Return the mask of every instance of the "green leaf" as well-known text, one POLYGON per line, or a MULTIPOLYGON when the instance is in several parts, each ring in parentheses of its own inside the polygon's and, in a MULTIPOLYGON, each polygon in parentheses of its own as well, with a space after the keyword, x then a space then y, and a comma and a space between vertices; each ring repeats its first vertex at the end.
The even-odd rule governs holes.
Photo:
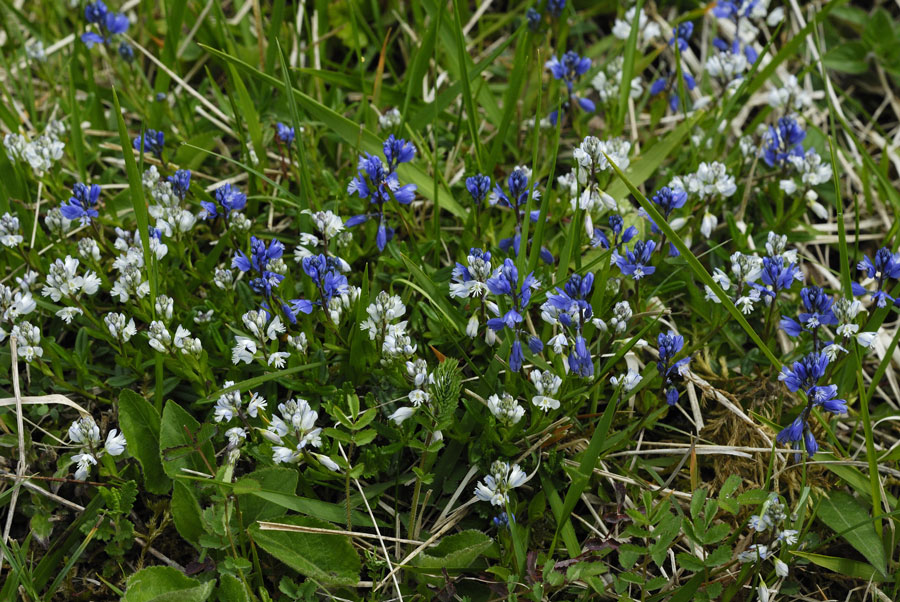
POLYGON ((827 68, 846 73, 859 74, 867 72, 869 68, 866 60, 867 50, 866 46, 860 42, 848 42, 832 48, 822 56, 822 61, 827 68))
POLYGON ((164 566, 155 566, 140 570, 129 577, 126 583, 126 591, 121 602, 205 602, 209 597, 215 585, 215 580, 204 583, 186 576, 175 568, 164 566))
POLYGON ((239 481, 235 483, 235 491, 238 495, 242 517, 245 527, 258 520, 266 520, 283 514, 283 508, 278 504, 253 494, 263 490, 284 494, 290 496, 295 495, 299 477, 299 473, 295 470, 282 467, 266 467, 254 471, 239 481), (254 492, 243 494, 238 490, 238 485, 247 480, 251 480, 257 484, 254 492))
MULTIPOLYGON (((299 496, 293 493, 287 493, 262 489, 252 490, 247 489, 245 494, 254 496, 273 503, 285 509, 293 510, 302 514, 324 520, 341 523, 346 521, 346 507, 342 504, 336 504, 299 496)), ((368 516, 354 510, 351 514, 352 525, 373 527, 372 521, 368 516)))
POLYGON ((878 536, 868 511, 858 499, 843 491, 829 493, 829 497, 823 497, 818 508, 817 517, 835 532, 840 535, 867 559, 883 576, 887 576, 887 559, 882 541, 878 536))
POLYGON ((173 492, 170 507, 174 524, 182 538, 199 548, 199 539, 205 532, 202 526, 200 507, 192 488, 188 483, 176 480, 173 487, 173 492))
POLYGON ((251 602, 251 598, 248 594, 247 590, 243 583, 236 577, 226 573, 220 574, 219 585, 216 591, 216 597, 219 602, 251 602))
POLYGON ((693 555, 688 553, 681 552, 675 555, 678 566, 692 572, 696 572, 703 571, 705 567, 703 561, 693 555))
POLYGON ((160 456, 165 473, 172 478, 184 474, 183 469, 187 469, 207 474, 215 467, 214 450, 209 439, 201 442, 198 437, 200 425, 193 416, 170 399, 166 404, 163 412, 159 440, 160 456))
MULTIPOLYGON (((352 586, 359 582, 360 560, 348 537, 338 535, 262 530, 257 523, 251 527, 253 539, 261 548, 288 566, 305 576, 323 583, 352 586)), ((285 516, 274 521, 285 524, 330 529, 334 528, 333 524, 307 517, 285 516)))
POLYGON ((881 574, 873 567, 866 563, 855 560, 812 553, 801 551, 791 551, 791 554, 808 560, 816 565, 827 569, 844 576, 851 577, 867 581, 883 582, 891 580, 881 574))
POLYGON ((467 568, 478 558, 490 550, 494 545, 494 541, 482 532, 475 530, 466 530, 459 533, 444 537, 437 546, 422 553, 413 561, 416 566, 427 568, 467 568))
POLYGON ((132 390, 124 389, 118 399, 119 425, 128 443, 128 451, 141 465, 144 476, 144 485, 147 491, 156 494, 166 494, 171 487, 171 481, 164 472, 159 453, 160 418, 155 408, 145 399, 132 390))

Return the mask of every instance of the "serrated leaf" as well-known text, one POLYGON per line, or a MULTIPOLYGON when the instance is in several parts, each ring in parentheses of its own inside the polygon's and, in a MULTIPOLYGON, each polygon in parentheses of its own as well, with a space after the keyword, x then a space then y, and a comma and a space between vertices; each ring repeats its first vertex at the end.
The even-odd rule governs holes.
POLYGON ((443 538, 438 545, 422 553, 413 561, 416 566, 427 568, 465 568, 469 566, 478 558, 490 550, 494 544, 494 540, 478 530, 467 530, 443 538))

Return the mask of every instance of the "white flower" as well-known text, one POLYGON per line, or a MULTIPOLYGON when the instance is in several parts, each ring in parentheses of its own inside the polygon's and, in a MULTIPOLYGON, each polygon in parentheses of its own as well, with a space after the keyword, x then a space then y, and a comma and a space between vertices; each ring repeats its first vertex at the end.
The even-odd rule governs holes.
POLYGON ((84 314, 80 308, 72 307, 64 307, 56 312, 55 315, 63 320, 67 324, 71 323, 75 316, 84 314))
POLYGON ((488 407, 493 416, 500 422, 509 426, 518 423, 524 415, 525 409, 510 395, 504 392, 501 397, 493 393, 487 400, 488 407))
POLYGON ((93 418, 89 416, 83 416, 72 423, 68 430, 68 436, 71 441, 76 444, 88 446, 99 444, 100 440, 100 430, 93 418))
POLYGON ((7 247, 15 247, 24 241, 23 235, 19 234, 20 225, 19 218, 7 212, 0 216, 0 244, 7 247))
POLYGON ((781 560, 775 557, 774 561, 776 574, 780 577, 787 577, 789 573, 789 568, 787 564, 781 560))
POLYGON ((241 442, 247 438, 246 430, 242 427, 232 427, 225 432, 225 435, 228 440, 230 448, 237 447, 241 442))
POLYGON ((251 417, 256 418, 258 414, 259 410, 265 410, 267 407, 267 400, 263 397, 254 392, 253 392, 247 407, 247 412, 251 417))
POLYGON ((256 344, 253 340, 243 336, 235 335, 235 345, 232 350, 232 362, 236 365, 241 362, 248 364, 252 362, 254 357, 257 352, 257 348, 256 344))
POLYGON ((273 366, 277 369, 282 369, 284 366, 286 361, 290 356, 289 352, 274 352, 269 356, 268 365, 273 366))
POLYGON ((798 540, 798 530, 787 529, 780 532, 777 537, 778 540, 786 545, 791 546, 796 544, 798 540))
POLYGON ((877 332, 862 332, 858 334, 857 333, 856 338, 857 342, 863 347, 867 349, 871 347, 877 338, 877 332))
POLYGON ((621 375, 617 377, 610 377, 610 383, 615 387, 622 386, 625 392, 630 392, 639 384, 643 377, 638 372, 633 369, 629 369, 627 374, 621 375))
POLYGON ((339 472, 340 468, 338 464, 335 462, 328 456, 324 454, 313 453, 312 455, 326 468, 334 472, 339 472))
POLYGON ((393 421, 398 425, 402 424, 403 422, 414 414, 416 408, 410 407, 400 407, 391 414, 388 418, 393 421))
MULTIPOLYGON (((235 390, 224 394, 219 397, 214 412, 214 420, 217 422, 230 422, 240 410, 241 404, 241 400, 240 391, 235 390)), ((234 381, 225 381, 224 386, 226 389, 234 385, 234 381)))
POLYGON ((118 433, 117 429, 111 429, 108 433, 104 448, 111 456, 117 456, 124 452, 127 442, 123 434, 118 433))
POLYGON ((510 466, 507 462, 497 461, 491 465, 490 474, 485 477, 482 482, 478 483, 474 492, 475 497, 482 501, 487 501, 496 506, 502 506, 509 502, 509 491, 524 484, 528 478, 517 464, 510 466))
POLYGON ((16 337, 18 345, 18 354, 23 360, 29 363, 33 362, 35 358, 40 358, 43 354, 43 350, 40 345, 41 337, 40 329, 29 322, 23 321, 12 328, 10 335, 16 337))
MULTIPOLYGON (((404 315, 406 309, 400 297, 396 295, 389 295, 386 291, 381 291, 377 296, 374 302, 367 307, 368 318, 360 324, 362 330, 368 332, 370 339, 375 340, 378 335, 385 332, 392 321, 404 315)), ((405 330, 405 322, 400 322, 405 330)))
POLYGON ((72 459, 77 465, 77 469, 73 476, 77 480, 85 480, 89 475, 92 466, 98 464, 96 459, 91 453, 81 453, 73 456, 72 459))
POLYGON ((470 318, 467 323, 466 329, 466 333, 470 338, 474 338, 477 336, 479 328, 479 319, 477 314, 473 314, 470 318))
POLYGON ((536 369, 530 373, 530 378, 534 384, 539 394, 544 395, 555 395, 558 391, 562 383, 562 379, 558 376, 549 371, 543 371, 536 369))
POLYGON ((300 454, 295 450, 282 446, 274 446, 272 450, 273 452, 273 462, 277 464, 280 463, 290 463, 297 459, 300 454))
POLYGON ((416 407, 418 407, 427 402, 430 401, 430 394, 425 391, 417 389, 409 393, 408 398, 412 404, 416 407))
POLYGON ((532 404, 546 412, 560 408, 560 402, 554 398, 544 395, 537 395, 532 397, 532 404))
POLYGON ((769 554, 768 546, 761 544, 752 544, 745 551, 738 554, 737 559, 742 563, 750 563, 755 562, 758 560, 765 560, 769 554))

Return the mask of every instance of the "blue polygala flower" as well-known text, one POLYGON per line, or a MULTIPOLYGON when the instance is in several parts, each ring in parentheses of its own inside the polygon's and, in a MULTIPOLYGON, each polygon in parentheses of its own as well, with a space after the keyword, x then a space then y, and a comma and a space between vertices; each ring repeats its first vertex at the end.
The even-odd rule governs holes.
POLYGON ((807 134, 793 117, 783 117, 778 119, 777 126, 770 126, 764 140, 763 147, 763 159, 770 167, 783 165, 792 157, 803 157, 805 153, 802 143, 807 134))
POLYGON ((285 276, 268 270, 268 265, 272 260, 280 258, 284 251, 284 246, 280 241, 273 239, 267 247, 264 241, 252 235, 251 240, 251 247, 249 256, 238 250, 232 260, 232 266, 243 272, 247 272, 254 276, 249 282, 251 289, 258 293, 263 294, 267 297, 271 296, 273 289, 278 287, 285 276))
POLYGON ((392 199, 403 205, 410 204, 415 197, 416 184, 400 185, 398 176, 395 170, 400 164, 411 161, 415 157, 416 150, 412 143, 390 136, 383 144, 383 150, 387 163, 385 164, 379 157, 365 153, 359 159, 357 174, 348 185, 347 190, 348 194, 356 194, 363 199, 367 199, 377 206, 373 212, 353 216, 346 221, 345 227, 354 227, 370 219, 378 219, 376 241, 379 251, 383 251, 387 243, 393 238, 394 229, 385 223, 384 205, 392 199))
POLYGON ((99 185, 93 184, 89 186, 82 183, 76 183, 72 191, 72 197, 60 207, 60 211, 65 218, 73 221, 78 219, 83 226, 91 223, 91 219, 99 216, 98 211, 94 208, 97 204, 101 190, 99 185))
POLYGON ((247 199, 246 194, 242 193, 237 187, 233 187, 230 183, 227 183, 216 189, 214 194, 215 202, 205 201, 201 201, 201 204, 205 210, 207 219, 212 219, 222 215, 226 220, 232 211, 239 211, 246 206, 247 199))
POLYGON ((876 280, 877 288, 874 292, 866 289, 857 282, 852 283, 852 291, 855 296, 864 296, 870 294, 878 307, 885 307, 889 301, 900 307, 900 299, 896 299, 889 294, 885 288, 889 279, 900 280, 900 253, 894 254, 888 248, 884 247, 876 252, 873 260, 866 256, 857 264, 857 269, 865 273, 867 277, 876 280))
POLYGON ((800 390, 807 392, 824 376, 829 362, 828 358, 824 353, 818 352, 813 352, 796 362, 789 368, 787 366, 783 367, 781 372, 778 377, 792 393, 800 390))
POLYGON ((315 304, 327 309, 332 298, 350 292, 347 278, 340 273, 341 264, 340 259, 320 254, 304 257, 301 263, 304 273, 311 278, 316 286, 320 299, 315 304))
MULTIPOLYGON (((532 292, 539 284, 531 272, 523 280, 520 288, 518 284, 518 271, 513 261, 507 257, 502 265, 486 283, 488 290, 493 294, 499 297, 508 297, 510 301, 510 309, 502 316, 488 320, 487 325, 492 331, 499 332, 505 329, 511 330, 514 338, 511 347, 509 366, 512 371, 520 371, 524 358, 522 345, 519 338, 524 332, 519 325, 524 322, 524 314, 530 301, 532 292)), ((534 336, 528 336, 528 346, 533 353, 538 353, 544 348, 541 340, 534 336)))
POLYGON ((761 274, 761 279, 764 284, 752 283, 750 284, 761 293, 773 298, 782 290, 789 289, 801 274, 798 266, 794 263, 785 263, 784 257, 780 256, 763 258, 763 268, 761 274), (763 285, 768 285, 769 288, 763 285))
POLYGON ((806 331, 816 333, 821 325, 832 325, 837 323, 837 318, 832 310, 833 300, 831 296, 826 294, 822 288, 812 286, 801 289, 801 297, 804 311, 799 314, 799 322, 786 316, 781 317, 780 327, 790 336, 795 337, 799 336, 801 332, 806 331))
POLYGON ((687 200, 687 192, 678 188, 672 189, 666 186, 664 186, 655 193, 652 198, 653 202, 659 207, 663 215, 667 221, 673 211, 684 206, 687 200))
POLYGON ((658 346, 658 354, 657 369, 663 380, 663 388, 666 392, 666 403, 671 406, 677 404, 679 393, 675 385, 683 380, 690 362, 690 357, 686 357, 677 361, 673 361, 676 355, 684 348, 684 338, 673 331, 666 333, 660 333, 657 338, 658 346))
POLYGON ((138 151, 142 151, 146 153, 150 153, 161 159, 165 141, 164 132, 152 129, 148 129, 140 136, 133 139, 133 148, 138 151))
POLYGON ((607 249, 614 248, 618 249, 621 244, 629 242, 639 232, 635 226, 624 227, 624 220, 619 214, 613 214, 609 216, 608 221, 612 234, 612 241, 607 236, 599 227, 594 229, 594 236, 592 240, 592 246, 607 249))
MULTIPOLYGON (((573 101, 584 110, 592 113, 595 109, 594 101, 580 97, 574 94, 573 85, 580 77, 591 68, 591 60, 586 57, 582 57, 573 51, 568 51, 560 58, 554 56, 544 64, 549 69, 555 79, 564 81, 567 87, 568 102, 564 103, 564 110, 568 108, 573 101)), ((550 122, 555 124, 558 116, 558 111, 554 110, 550 115, 550 122)))
POLYGON ((490 190, 491 182, 491 177, 479 173, 474 176, 468 177, 465 182, 466 188, 476 206, 480 206, 490 190))
MULTIPOLYGON (((818 445, 811 431, 807 418, 807 411, 805 408, 802 413, 788 426, 778 433, 776 437, 777 442, 783 444, 790 444, 794 450, 800 450, 800 442, 803 441, 807 454, 811 457, 817 453, 818 449, 818 445)), ((796 453, 794 458, 799 462, 799 453, 796 453)))
POLYGON ((283 123, 279 122, 276 125, 276 138, 285 145, 290 146, 295 138, 295 128, 287 126, 283 123))
POLYGON ((669 45, 673 47, 677 46, 680 52, 686 51, 688 47, 688 41, 693 33, 693 22, 686 22, 678 25, 673 29, 673 36, 669 41, 669 45))
MULTIPOLYGON (((109 12, 102 0, 87 5, 85 9, 85 17, 88 23, 96 25, 99 29, 100 33, 89 31, 82 34, 81 39, 89 49, 95 44, 106 44, 111 40, 112 36, 124 33, 128 28, 130 24, 128 19, 124 14, 109 12)), ((133 50, 131 56, 133 57, 133 50)))
POLYGON ((173 192, 180 200, 184 200, 189 190, 191 177, 191 170, 177 170, 174 175, 167 177, 167 181, 171 184, 173 192))
POLYGON ((638 280, 655 272, 655 267, 649 264, 656 245, 655 241, 650 240, 646 241, 641 240, 637 240, 634 245, 633 250, 624 249, 626 254, 622 255, 617 251, 613 251, 613 259, 615 263, 619 268, 623 275, 630 277, 634 280, 638 280))

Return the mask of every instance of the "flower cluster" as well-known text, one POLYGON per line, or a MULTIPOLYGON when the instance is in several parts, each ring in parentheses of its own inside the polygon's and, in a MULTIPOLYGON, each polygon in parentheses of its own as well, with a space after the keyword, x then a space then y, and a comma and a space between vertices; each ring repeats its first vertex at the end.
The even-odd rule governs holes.
POLYGON ((73 477, 78 480, 85 480, 89 475, 92 467, 97 465, 100 458, 105 454, 112 456, 119 456, 124 452, 127 444, 125 437, 115 429, 109 430, 105 442, 101 439, 100 428, 91 416, 83 416, 72 423, 68 430, 68 437, 71 443, 78 451, 71 459, 72 463, 76 464, 77 468, 73 477))
POLYGON ((517 464, 511 464, 501 461, 496 461, 491 465, 489 474, 476 487, 474 494, 478 500, 490 502, 493 506, 504 506, 509 503, 509 492, 527 482, 527 476, 517 464))
POLYGON ((344 226, 351 227, 359 225, 370 219, 376 219, 378 223, 376 242, 379 251, 383 251, 386 245, 394 236, 394 229, 385 223, 384 207, 392 199, 403 205, 409 205, 415 197, 416 184, 400 185, 398 175, 395 170, 400 164, 409 162, 415 157, 416 149, 413 144, 403 139, 396 139, 392 133, 383 143, 383 151, 386 162, 379 157, 365 153, 359 159, 357 176, 348 184, 347 191, 351 195, 356 194, 362 199, 367 199, 376 206, 373 212, 357 215, 347 220, 344 226))
MULTIPOLYGON (((829 361, 828 356, 821 352, 812 352, 793 364, 790 368, 784 366, 778 377, 791 392, 802 391, 806 395, 807 403, 795 420, 777 434, 777 442, 784 444, 790 444, 795 450, 799 450, 801 440, 809 457, 813 457, 818 450, 818 446, 809 422, 812 410, 817 407, 832 414, 847 414, 846 400, 837 399, 837 386, 832 384, 821 386, 816 384, 825 376, 829 361)), ((799 452, 794 456, 799 462, 799 452)))
POLYGON ((523 330, 522 325, 525 319, 523 315, 530 301, 533 290, 539 287, 539 283, 534 277, 533 272, 526 275, 520 286, 518 270, 512 260, 507 258, 502 265, 486 283, 489 291, 498 298, 508 300, 509 309, 500 317, 492 318, 487 321, 487 326, 497 333, 508 329, 511 333, 512 339, 510 354, 508 361, 510 370, 517 372, 521 369, 524 357, 520 336, 524 335, 528 336, 528 345, 533 353, 539 353, 543 348, 543 344, 537 336, 529 335, 523 330))
POLYGON ((65 146, 64 142, 59 139, 64 132, 66 127, 59 121, 51 120, 41 135, 31 138, 15 133, 7 134, 4 138, 4 145, 7 155, 12 163, 21 162, 28 163, 36 177, 40 177, 50 170, 55 162, 59 161, 62 157, 65 146))

